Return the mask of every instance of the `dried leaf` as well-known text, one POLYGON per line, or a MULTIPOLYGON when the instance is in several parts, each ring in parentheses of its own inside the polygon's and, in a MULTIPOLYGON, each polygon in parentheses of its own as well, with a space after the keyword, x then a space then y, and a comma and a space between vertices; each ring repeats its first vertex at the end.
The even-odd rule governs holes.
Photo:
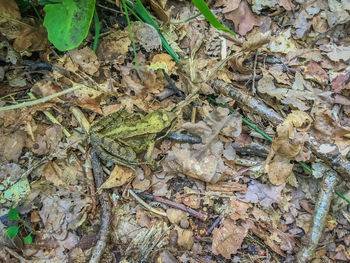
POLYGON ((346 89, 350 89, 350 75, 349 73, 347 74, 343 74, 339 75, 333 80, 331 84, 333 89, 336 93, 340 93, 342 90, 346 89))
POLYGON ((94 75, 98 70, 101 64, 97 61, 97 57, 95 53, 89 47, 85 47, 82 49, 78 49, 78 48, 68 51, 69 54, 73 62, 79 65, 83 71, 90 75, 94 75))
POLYGON ((99 60, 105 63, 121 64, 125 61, 126 55, 129 50, 129 46, 131 43, 129 36, 129 31, 127 30, 122 31, 118 30, 120 31, 113 32, 106 37, 101 40, 98 46, 97 52, 96 53, 99 60))
POLYGON ((183 229, 177 226, 175 226, 175 228, 178 234, 178 238, 177 243, 180 248, 188 250, 191 250, 192 247, 194 243, 193 231, 187 229, 183 229))
POLYGON ((151 52, 153 50, 161 48, 162 44, 162 42, 159 35, 157 30, 152 26, 146 23, 145 23, 137 21, 132 23, 132 27, 133 35, 136 41, 143 47, 144 47, 147 52, 151 52))
POLYGON ((263 184, 253 180, 249 186, 245 195, 241 195, 240 194, 239 199, 246 202, 257 203, 265 207, 269 207, 274 203, 278 203, 282 201, 281 190, 284 188, 285 184, 282 184, 278 186, 274 186, 269 184, 263 184))
POLYGON ((260 19, 254 14, 252 12, 248 4, 245 0, 242 0, 239 5, 237 9, 234 10, 227 13, 224 13, 226 19, 232 20, 235 25, 237 29, 237 31, 240 35, 245 36, 249 31, 253 29, 254 26, 260 26, 260 19))
POLYGON ((134 171, 129 168, 124 166, 116 165, 115 166, 110 175, 107 179, 101 186, 100 188, 103 189, 108 189, 121 186, 129 182, 134 175, 134 171))
POLYGON ((347 62, 350 58, 350 46, 341 46, 331 45, 330 48, 330 52, 326 53, 326 54, 331 60, 335 62, 339 62, 341 60, 345 62, 347 62))
POLYGON ((230 259, 232 254, 236 254, 240 248, 245 237, 248 233, 249 229, 253 227, 254 224, 249 220, 244 221, 241 225, 237 225, 236 221, 229 218, 224 219, 220 228, 215 228, 212 233, 213 233, 212 250, 215 255, 220 254, 227 259, 230 259))
POLYGON ((306 79, 310 79, 315 81, 322 85, 324 85, 328 84, 328 75, 324 69, 317 63, 313 61, 312 61, 306 65, 304 72, 305 76, 306 79))

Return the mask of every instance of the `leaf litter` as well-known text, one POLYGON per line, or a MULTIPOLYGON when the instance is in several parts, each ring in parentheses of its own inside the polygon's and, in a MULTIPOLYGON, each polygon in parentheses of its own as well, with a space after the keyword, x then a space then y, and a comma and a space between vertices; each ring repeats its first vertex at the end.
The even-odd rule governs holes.
POLYGON ((167 0, 149 2, 146 6, 157 21, 163 21, 160 30, 184 63, 183 68, 162 50, 160 38, 153 27, 136 20, 132 22, 140 71, 136 70, 129 30, 118 7, 109 1, 100 1, 96 8, 103 26, 96 54, 91 50, 93 30, 77 49, 59 53, 48 43, 47 34, 33 10, 22 14, 15 1, 0 1, 0 64, 1 107, 28 101, 30 91, 38 98, 44 98, 78 85, 82 88, 34 106, 0 112, 0 228, 3 233, 13 222, 6 220, 10 207, 16 208, 27 225, 14 240, 0 236, 0 261, 19 262, 25 260, 36 262, 88 262, 102 240, 105 245, 103 262, 310 262, 350 261, 349 234, 350 215, 347 202, 335 195, 335 191, 349 199, 350 113, 350 69, 349 32, 350 10, 348 2, 343 0, 318 1, 264 0, 209 1, 209 6, 221 23, 237 34, 236 38, 215 29, 201 16, 192 17, 198 12, 190 2, 167 0), (156 143, 152 158, 161 163, 155 172, 145 164, 134 169, 102 162, 107 178, 96 178, 87 131, 90 124, 103 116, 123 109, 135 115, 150 113, 158 109, 170 109, 182 105, 172 129, 180 134, 156 143), (207 95, 229 107, 234 113, 208 102, 207 95), (24 244, 23 238, 32 232, 33 244, 24 244), (312 176, 304 163, 313 168, 312 176), (186 135, 196 139, 188 142, 186 135), (250 123, 260 130, 252 130, 250 123), (106 216, 106 211, 110 211, 112 217, 106 216))

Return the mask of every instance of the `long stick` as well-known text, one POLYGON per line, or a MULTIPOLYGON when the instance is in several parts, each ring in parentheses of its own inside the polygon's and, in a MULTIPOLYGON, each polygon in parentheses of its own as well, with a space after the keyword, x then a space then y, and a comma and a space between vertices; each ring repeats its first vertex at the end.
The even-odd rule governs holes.
POLYGON ((315 209, 315 213, 312 225, 307 237, 307 243, 298 253, 296 257, 296 262, 299 263, 309 262, 313 257, 319 241, 321 237, 326 223, 326 219, 328 214, 334 191, 334 187, 337 185, 338 179, 335 171, 329 169, 323 179, 323 181, 320 186, 320 191, 316 205, 315 209))

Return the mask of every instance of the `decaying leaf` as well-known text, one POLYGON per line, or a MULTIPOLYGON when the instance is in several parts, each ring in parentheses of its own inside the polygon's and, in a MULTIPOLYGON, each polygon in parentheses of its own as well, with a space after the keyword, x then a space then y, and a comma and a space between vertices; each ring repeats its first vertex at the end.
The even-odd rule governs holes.
POLYGON ((240 35, 244 36, 245 35, 251 30, 252 30, 254 26, 260 26, 260 19, 254 14, 252 12, 248 4, 245 0, 241 0, 241 1, 237 9, 230 11, 232 12, 225 13, 225 18, 233 21, 236 27, 237 27, 237 31, 240 35))
POLYGON ((47 38, 47 32, 45 28, 39 23, 37 23, 33 20, 22 20, 17 4, 14 0, 2 0, 0 3, 0 25, 1 33, 5 36, 10 40, 16 39, 13 44, 14 49, 18 52, 22 52, 26 50, 31 51, 40 51, 44 50, 49 47, 50 43, 47 38))
POLYGON ((90 75, 93 75, 98 71, 100 64, 97 59, 97 57, 95 53, 89 47, 85 47, 82 49, 75 49, 71 50, 68 52, 71 58, 74 63, 79 65, 83 71, 90 75))
POLYGON ((124 166, 116 165, 112 171, 110 175, 106 181, 102 184, 100 188, 103 189, 108 189, 124 185, 125 184, 130 181, 130 180, 134 175, 134 171, 129 168, 124 166))
POLYGON ((284 122, 277 127, 277 136, 274 138, 270 152, 264 164, 264 168, 268 175, 272 184, 280 184, 290 175, 293 165, 289 163, 290 158, 299 161, 307 161, 310 157, 310 151, 304 147, 304 143, 308 138, 308 132, 311 128, 312 120, 310 116, 306 113, 301 111, 294 111, 288 115, 284 122), (268 163, 275 157, 272 162, 272 164, 268 163))
POLYGON ((265 207, 269 207, 274 203, 278 203, 282 201, 282 199, 281 192, 284 187, 285 183, 278 186, 274 186, 272 185, 259 183, 258 181, 252 181, 250 185, 248 187, 247 191, 245 195, 241 195, 239 196, 240 200, 252 203, 258 203, 263 206, 265 207))
POLYGON ((234 137, 238 136, 241 131, 241 117, 239 114, 233 115, 228 115, 229 113, 228 109, 218 108, 208 115, 204 120, 197 123, 185 123, 183 126, 188 132, 202 138, 202 144, 195 144, 191 146, 187 144, 175 145, 169 153, 164 163, 166 171, 177 171, 187 175, 206 182, 215 183, 220 180, 227 167, 225 165, 221 157, 224 150, 223 144, 218 139, 218 134, 221 132, 227 136, 234 137))
POLYGON ((189 250, 191 249, 194 243, 194 239, 192 230, 187 229, 183 229, 177 226, 175 226, 176 231, 177 229, 178 236, 177 243, 179 247, 184 249, 189 250))
POLYGON ((149 52, 156 49, 161 48, 162 44, 162 42, 158 33, 156 29, 152 26, 146 23, 145 23, 137 21, 133 23, 132 24, 132 30, 134 35, 135 41, 145 48, 145 50, 149 52))
POLYGON ((119 31, 111 33, 107 37, 103 38, 100 42, 96 53, 100 61, 106 63, 119 63, 119 64, 123 63, 126 57, 126 53, 128 52, 131 41, 129 37, 129 31, 125 30, 123 31, 119 30, 119 31))
POLYGON ((250 220, 246 220, 239 225, 233 220, 229 218, 225 218, 220 227, 213 230, 213 236, 212 249, 213 253, 217 255, 220 254, 226 258, 226 259, 230 259, 232 254, 236 254, 242 243, 250 228, 251 228, 255 225, 250 220))

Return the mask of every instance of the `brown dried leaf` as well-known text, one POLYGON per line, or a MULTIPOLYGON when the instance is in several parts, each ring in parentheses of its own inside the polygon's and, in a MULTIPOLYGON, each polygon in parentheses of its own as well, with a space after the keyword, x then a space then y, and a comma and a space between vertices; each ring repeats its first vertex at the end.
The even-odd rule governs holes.
POLYGON ((85 48, 79 49, 78 48, 68 51, 68 52, 73 62, 79 65, 83 71, 90 75, 94 75, 98 70, 100 66, 100 64, 95 53, 94 54, 93 50, 88 47, 83 47, 85 48))
POLYGON ((305 74, 305 79, 310 79, 315 81, 322 85, 324 85, 328 84, 328 75, 324 69, 317 63, 313 61, 311 61, 311 62, 307 64, 303 73, 305 74))
POLYGON ((232 254, 236 254, 240 248, 245 237, 248 233, 249 229, 255 225, 249 220, 244 221, 241 225, 237 225, 236 221, 229 218, 227 218, 222 221, 220 228, 215 228, 213 231, 212 252, 216 255, 220 254, 226 258, 226 259, 230 259, 232 254))
POLYGON ((170 208, 166 210, 167 216, 169 220, 172 224, 179 224, 181 220, 186 219, 188 215, 187 213, 181 210, 172 208, 170 208))
POLYGON ((103 189, 108 189, 124 185, 125 184, 130 181, 134 174, 133 170, 127 167, 118 165, 115 165, 115 166, 110 175, 107 179, 101 186, 100 188, 103 189))
POLYGON ((350 75, 348 72, 347 74, 343 74, 339 75, 333 80, 331 84, 333 89, 336 93, 340 93, 343 89, 350 89, 350 75))
POLYGON ((350 46, 342 46, 330 45, 329 47, 331 51, 325 54, 333 61, 336 62, 342 61, 347 62, 350 58, 350 46))
POLYGON ((106 37, 101 40, 96 53, 99 60, 105 63, 120 64, 124 63, 126 55, 129 50, 129 46, 131 43, 129 36, 129 30, 124 30, 122 31, 120 30, 116 32, 113 32, 106 37))
POLYGON ((188 250, 192 250, 191 249, 194 243, 194 239, 192 230, 184 229, 181 228, 177 226, 175 226, 175 228, 178 234, 178 238, 177 243, 180 248, 188 250))
POLYGON ((277 154, 270 165, 269 163, 268 171, 268 175, 270 182, 274 185, 279 185, 285 182, 286 180, 290 175, 292 171, 293 167, 293 165, 288 158, 285 158, 278 155, 277 154))
POLYGON ((150 52, 159 48, 161 48, 162 44, 160 37, 157 30, 152 26, 146 23, 140 22, 141 21, 137 21, 132 23, 132 27, 133 35, 136 41, 143 47, 144 47, 147 52, 150 52))
POLYGON ((284 187, 285 183, 278 186, 274 186, 269 184, 264 184, 260 183, 257 181, 252 181, 250 185, 248 187, 247 191, 245 195, 240 195, 240 200, 253 203, 261 203, 259 204, 265 207, 269 207, 274 203, 278 203, 282 201, 281 191, 284 187))
POLYGON ((19 157, 21 156, 23 147, 24 147, 27 135, 26 132, 18 130, 11 134, 5 135, 0 135, 0 160, 3 162, 18 162, 19 157))
POLYGON ((307 133, 311 127, 312 122, 312 118, 306 113, 301 111, 294 111, 288 115, 284 122, 277 127, 277 136, 274 140, 272 144, 272 149, 279 154, 284 157, 291 159, 293 158, 299 161, 305 161, 308 160, 304 158, 308 157, 303 152, 303 148, 304 142, 309 138, 307 133))
POLYGON ((311 25, 307 20, 309 17, 308 13, 304 10, 302 10, 298 15, 294 23, 294 27, 297 29, 295 31, 297 39, 298 38, 303 38, 306 32, 310 29, 311 25))
POLYGON ((260 19, 254 14, 252 12, 248 4, 245 0, 242 0, 239 5, 238 8, 230 12, 226 13, 224 13, 226 19, 232 20, 235 25, 236 28, 238 33, 243 36, 247 34, 250 30, 252 30, 254 26, 260 26, 260 19))

